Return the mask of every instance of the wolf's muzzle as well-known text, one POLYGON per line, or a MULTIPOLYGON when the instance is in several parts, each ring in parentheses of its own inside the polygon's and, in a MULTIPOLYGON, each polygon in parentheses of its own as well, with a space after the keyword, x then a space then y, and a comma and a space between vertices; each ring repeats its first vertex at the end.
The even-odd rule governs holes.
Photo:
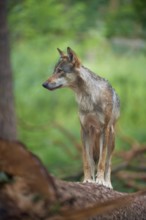
POLYGON ((52 83, 44 82, 42 85, 43 87, 49 90, 54 90, 63 86, 61 84, 59 85, 55 84, 57 83, 52 83))
POLYGON ((41 85, 45 88, 48 88, 48 82, 45 82, 41 85))

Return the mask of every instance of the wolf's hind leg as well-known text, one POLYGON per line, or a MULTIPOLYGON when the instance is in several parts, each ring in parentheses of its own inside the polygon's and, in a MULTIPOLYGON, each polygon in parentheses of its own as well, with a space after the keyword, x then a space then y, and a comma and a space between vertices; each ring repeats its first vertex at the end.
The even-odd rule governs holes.
POLYGON ((112 153, 114 149, 115 145, 115 135, 114 128, 113 124, 110 128, 109 133, 107 147, 107 156, 106 160, 105 173, 105 181, 106 185, 108 188, 112 188, 111 179, 111 163, 112 153))

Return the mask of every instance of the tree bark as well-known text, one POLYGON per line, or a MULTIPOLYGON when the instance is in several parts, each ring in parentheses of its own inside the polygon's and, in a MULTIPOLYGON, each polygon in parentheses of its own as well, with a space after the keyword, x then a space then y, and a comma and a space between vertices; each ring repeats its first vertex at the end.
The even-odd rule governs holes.
POLYGON ((9 140, 16 140, 16 122, 14 104, 13 89, 12 80, 13 82, 10 60, 10 53, 8 35, 7 18, 6 20, 7 13, 6 4, 6 0, 1 0, 0 3, 0 138, 6 139, 9 140))
POLYGON ((118 220, 146 220, 146 190, 131 194, 118 192, 107 188, 103 186, 91 183, 85 183, 69 182, 63 181, 51 176, 43 166, 39 159, 31 153, 21 144, 17 142, 11 142, 0 140, 0 219, 3 220, 43 220, 118 220))

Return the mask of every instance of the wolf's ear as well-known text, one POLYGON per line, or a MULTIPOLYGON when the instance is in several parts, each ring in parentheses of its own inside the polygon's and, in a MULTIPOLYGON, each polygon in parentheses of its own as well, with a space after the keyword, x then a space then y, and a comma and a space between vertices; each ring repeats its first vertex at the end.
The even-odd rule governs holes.
POLYGON ((73 63, 74 65, 79 67, 80 65, 80 61, 77 56, 75 52, 69 47, 67 47, 67 52, 69 60, 69 61, 73 63))
POLYGON ((63 51, 61 51, 58 47, 57 49, 60 55, 60 57, 64 57, 65 55, 63 51))

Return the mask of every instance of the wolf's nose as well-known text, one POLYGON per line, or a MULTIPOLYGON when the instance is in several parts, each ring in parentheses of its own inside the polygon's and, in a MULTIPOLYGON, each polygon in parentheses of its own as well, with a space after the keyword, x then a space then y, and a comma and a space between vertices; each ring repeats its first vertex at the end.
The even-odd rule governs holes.
POLYGON ((48 84, 49 83, 45 82, 41 85, 45 88, 48 88, 48 84))

